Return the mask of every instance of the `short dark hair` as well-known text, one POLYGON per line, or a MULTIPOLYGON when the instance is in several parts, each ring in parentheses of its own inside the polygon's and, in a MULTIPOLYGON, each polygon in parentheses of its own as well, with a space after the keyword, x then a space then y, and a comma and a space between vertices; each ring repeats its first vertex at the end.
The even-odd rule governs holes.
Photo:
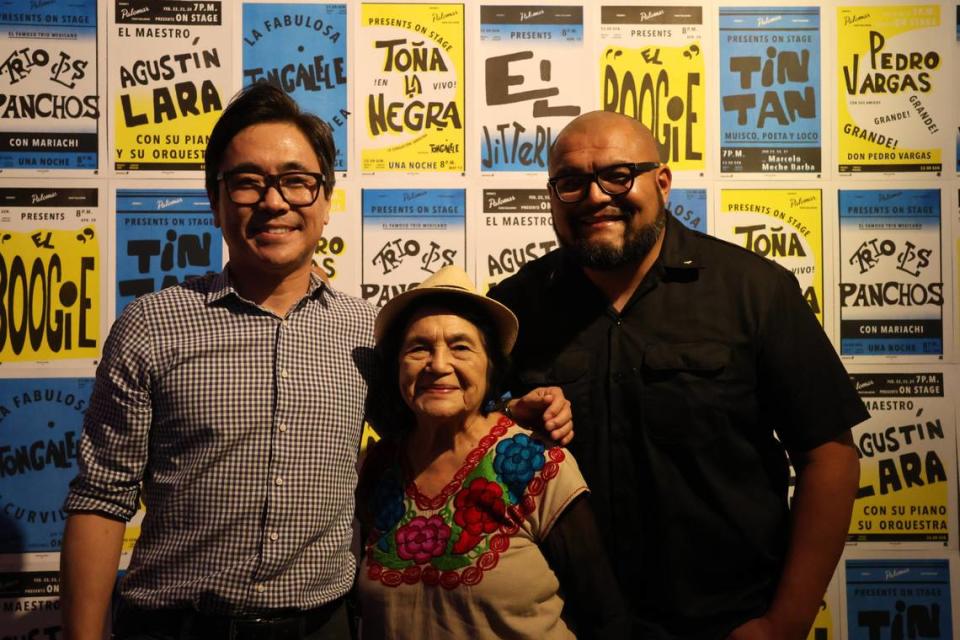
POLYGON ((296 126, 308 139, 320 162, 324 180, 324 196, 329 199, 335 184, 334 166, 336 150, 331 127, 318 116, 300 109, 299 105, 281 89, 265 82, 257 82, 237 93, 224 110, 211 131, 205 153, 205 187, 214 205, 218 194, 217 176, 227 147, 235 136, 244 129, 252 125, 269 122, 287 122, 296 126))
POLYGON ((498 347, 501 343, 498 328, 482 305, 465 296, 439 292, 419 297, 397 316, 376 346, 377 366, 377 378, 374 391, 378 397, 375 409, 371 410, 368 419, 379 435, 386 438, 396 438, 411 431, 415 425, 415 416, 402 397, 399 387, 399 354, 407 329, 414 314, 425 308, 435 308, 459 316, 476 326, 481 336, 488 363, 487 388, 480 410, 485 413, 487 404, 500 399, 510 365, 510 358, 498 347))

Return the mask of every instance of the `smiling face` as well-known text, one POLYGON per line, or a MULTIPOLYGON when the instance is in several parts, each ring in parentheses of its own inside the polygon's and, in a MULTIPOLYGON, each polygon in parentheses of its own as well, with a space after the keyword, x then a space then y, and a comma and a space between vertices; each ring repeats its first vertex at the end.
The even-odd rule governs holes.
MULTIPOLYGON (((664 203, 669 194, 671 179, 670 169, 666 165, 636 176, 631 189, 622 195, 610 196, 603 192, 595 182, 591 183, 585 199, 576 203, 562 203, 551 188, 550 193, 554 225, 560 244, 569 249, 582 266, 597 269, 611 269, 639 263, 656 245, 665 221, 664 203)), ((550 157, 550 177, 592 172, 621 163, 658 162, 656 145, 648 130, 635 120, 614 113, 592 112, 577 118, 560 133, 550 157)))
MULTIPOLYGON (((309 272, 313 255, 325 225, 328 221, 330 204, 322 190, 314 203, 308 206, 290 207, 275 188, 268 189, 259 203, 251 205, 237 205, 232 202, 221 179, 214 209, 216 225, 221 228, 229 249, 231 270, 241 278, 269 275, 284 276, 309 272)), ((322 172, 321 164, 307 138, 295 125, 287 122, 267 122, 243 128, 230 142, 226 148, 220 170, 226 172, 240 169, 269 174, 277 174, 290 171, 322 172)))
POLYGON ((480 413, 481 406, 486 396, 490 363, 481 332, 473 323, 444 309, 433 307, 427 307, 414 313, 407 325, 399 349, 399 385, 401 396, 419 421, 459 419, 463 421, 480 413))

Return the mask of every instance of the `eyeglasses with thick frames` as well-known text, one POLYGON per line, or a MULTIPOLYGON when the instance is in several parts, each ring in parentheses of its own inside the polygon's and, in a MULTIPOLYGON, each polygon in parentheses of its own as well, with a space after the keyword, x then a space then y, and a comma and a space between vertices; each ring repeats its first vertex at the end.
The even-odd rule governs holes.
POLYGON ((237 170, 219 173, 217 177, 218 181, 223 181, 229 198, 236 205, 255 205, 262 201, 269 188, 275 187, 286 202, 292 206, 309 206, 315 202, 325 181, 323 173, 292 171, 279 174, 264 174, 247 170, 237 170))
POLYGON ((566 203, 578 203, 586 198, 592 182, 596 182, 603 193, 613 197, 622 195, 630 191, 633 185, 635 177, 660 167, 662 163, 656 162, 644 162, 642 163, 621 163, 601 168, 591 173, 583 173, 571 174, 553 177, 548 180, 548 185, 554 192, 560 201, 566 203))

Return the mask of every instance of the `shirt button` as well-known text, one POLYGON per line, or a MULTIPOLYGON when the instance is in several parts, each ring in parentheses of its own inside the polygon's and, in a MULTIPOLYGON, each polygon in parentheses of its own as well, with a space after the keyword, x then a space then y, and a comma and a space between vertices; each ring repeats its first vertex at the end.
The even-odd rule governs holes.
POLYGON ((290 376, 286 368, 282 369, 280 373, 282 378, 287 378, 290 376))
POLYGON ((257 584, 255 588, 257 592, 262 593, 266 590, 266 586, 265 585, 261 583, 262 584, 257 584))
POLYGON ((269 536, 270 540, 273 541, 277 541, 279 538, 279 534, 276 532, 271 532, 269 536))
POLYGON ((278 487, 279 486, 283 485, 284 481, 282 477, 276 477, 275 479, 275 483, 278 487))
POLYGON ((278 424, 278 430, 281 432, 286 432, 287 430, 287 425, 283 423, 282 422, 279 426, 278 424))

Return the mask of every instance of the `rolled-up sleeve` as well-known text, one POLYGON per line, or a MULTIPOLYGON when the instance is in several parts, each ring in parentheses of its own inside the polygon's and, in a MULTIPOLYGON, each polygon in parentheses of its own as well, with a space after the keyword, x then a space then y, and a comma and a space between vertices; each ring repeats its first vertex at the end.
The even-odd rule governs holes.
POLYGON ((869 414, 854 387, 844 366, 803 296, 795 276, 780 268, 774 297, 759 337, 761 396, 768 405, 768 413, 774 421, 777 434, 787 450, 808 451, 830 440, 868 418, 869 414))
POLYGON ((83 430, 78 449, 78 475, 71 483, 63 509, 68 512, 94 512, 121 520, 129 520, 137 511, 140 487, 148 457, 149 432, 153 414, 151 393, 153 364, 152 347, 142 304, 138 300, 130 304, 114 324, 104 347, 103 357, 98 366, 90 404, 84 418, 83 430))

